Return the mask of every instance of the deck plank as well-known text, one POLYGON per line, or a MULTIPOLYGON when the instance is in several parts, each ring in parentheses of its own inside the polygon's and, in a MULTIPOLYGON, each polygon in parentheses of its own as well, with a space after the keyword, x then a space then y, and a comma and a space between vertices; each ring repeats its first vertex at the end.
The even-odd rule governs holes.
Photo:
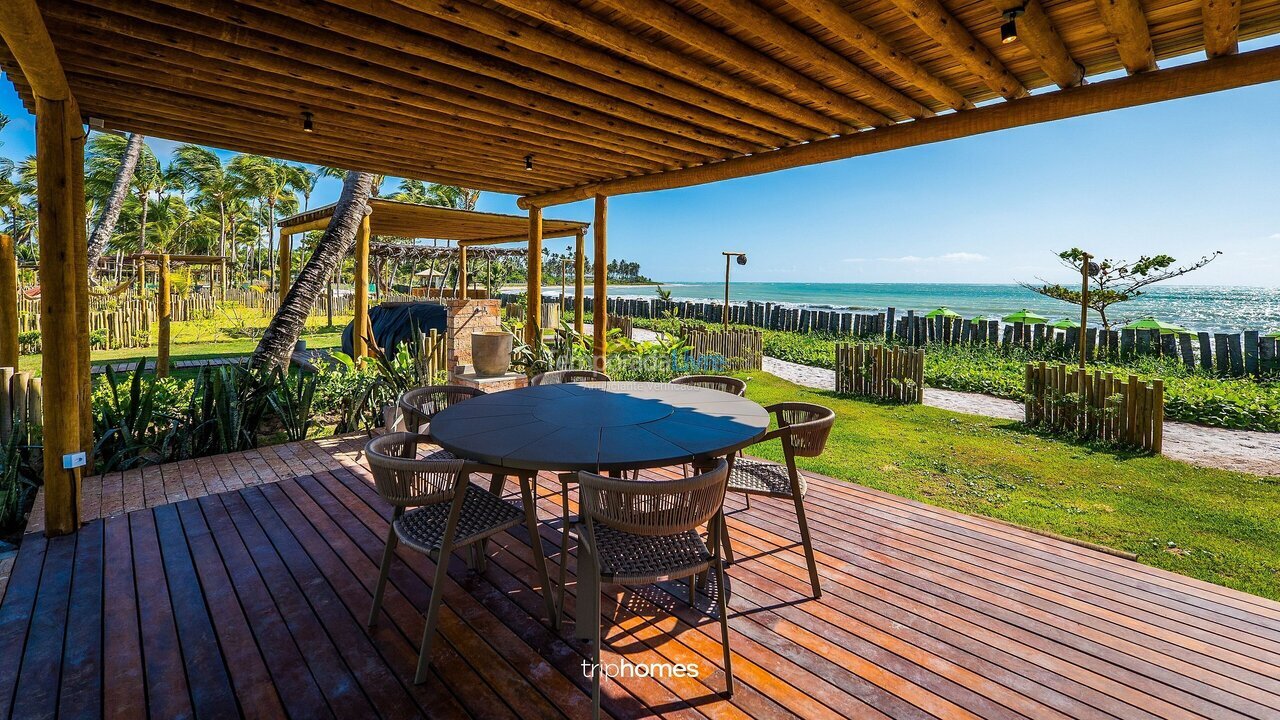
MULTIPOLYGON (((89 523, 74 537, 25 539, 0 609, 0 654, 0 718, 66 716, 146 717, 396 717, 577 718, 588 710, 590 684, 581 669, 589 649, 572 638, 572 620, 558 633, 547 626, 527 530, 519 526, 490 540, 487 571, 475 575, 457 554, 451 558, 431 670, 425 685, 411 683, 435 564, 421 553, 398 549, 380 622, 371 631, 364 626, 390 515, 358 457, 365 438, 351 435, 85 479, 100 514, 131 513, 89 523)), ((606 588, 601 601, 609 660, 698 664, 699 678, 628 678, 604 683, 604 714, 618 718, 953 718, 1274 718, 1280 710, 1280 605, 977 517, 962 515, 869 489, 814 476, 806 503, 825 595, 813 602, 793 510, 784 500, 727 501, 735 551, 730 625, 738 693, 724 700, 718 627, 704 594, 692 608, 680 580, 623 592, 606 588)), ((538 485, 539 537, 548 555, 559 561, 558 481, 544 473, 538 485)), ((576 546, 569 545, 569 617, 576 606, 576 546)), ((645 474, 668 478, 679 469, 645 474)))

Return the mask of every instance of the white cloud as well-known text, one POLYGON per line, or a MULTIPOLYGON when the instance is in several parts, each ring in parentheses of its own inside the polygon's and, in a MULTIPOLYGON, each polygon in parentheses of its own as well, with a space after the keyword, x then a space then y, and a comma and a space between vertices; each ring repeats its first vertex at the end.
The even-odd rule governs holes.
POLYGON ((1280 232, 1273 234, 1269 236, 1269 239, 1276 240, 1280 240, 1280 232))
POLYGON ((851 263, 879 262, 894 263, 917 264, 929 263, 936 264, 960 264, 982 262, 988 260, 986 256, 977 253, 965 252, 953 252, 940 255, 923 257, 910 255, 896 257, 864 258, 860 257, 846 258, 842 262, 851 263))

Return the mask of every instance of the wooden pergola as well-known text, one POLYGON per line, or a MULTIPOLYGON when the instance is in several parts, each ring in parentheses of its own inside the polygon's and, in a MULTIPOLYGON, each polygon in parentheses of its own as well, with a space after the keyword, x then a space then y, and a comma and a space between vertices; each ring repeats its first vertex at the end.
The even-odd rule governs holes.
MULTIPOLYGON (((69 532, 77 526, 78 481, 62 469, 61 457, 88 445, 88 364, 82 174, 84 124, 301 161, 520 195, 526 210, 531 277, 538 278, 544 207, 594 198, 595 262, 605 267, 608 196, 690 186, 1278 80, 1280 47, 1238 53, 1239 42, 1280 33, 1280 0, 763 0, 457 0, 446 3, 337 0, 282 6, 273 0, 9 0, 0 5, 0 64, 37 120, 41 249, 42 323, 46 401, 45 453, 49 532, 69 532), (1161 61, 1202 51, 1207 59, 1162 69, 1161 61), (1124 76, 1092 83, 1087 78, 1116 71, 1124 76)), ((594 323, 598 363, 603 363, 604 314, 594 323)), ((604 275, 595 274, 596 301, 605 300, 604 275)))
MULTIPOLYGON (((358 357, 368 354, 364 339, 368 331, 368 288, 372 236, 443 240, 455 242, 459 274, 458 285, 464 292, 468 285, 468 248, 527 240, 529 223, 525 217, 404 202, 381 198, 371 198, 355 244, 353 350, 358 357)), ((327 228, 336 206, 331 204, 285 218, 277 223, 280 229, 279 256, 280 297, 282 301, 288 292, 291 268, 291 235, 327 228)), ((543 237, 555 238, 572 236, 576 238, 576 301, 578 330, 582 329, 583 302, 584 240, 589 224, 571 220, 547 220, 543 225, 543 237)), ((531 241, 528 250, 528 297, 536 298, 541 296, 541 240, 535 248, 531 241)), ((529 318, 526 323, 526 339, 538 340, 539 302, 530 302, 529 318), (530 328, 538 334, 529 337, 530 328)))

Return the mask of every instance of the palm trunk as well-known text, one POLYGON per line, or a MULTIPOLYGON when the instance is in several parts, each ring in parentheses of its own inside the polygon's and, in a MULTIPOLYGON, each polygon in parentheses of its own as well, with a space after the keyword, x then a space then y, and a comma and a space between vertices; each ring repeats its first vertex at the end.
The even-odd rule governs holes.
POLYGON ((146 247, 145 242, 148 211, 148 201, 149 193, 142 193, 140 197, 141 203, 141 209, 139 231, 139 248, 138 253, 146 253, 146 247))
POLYGON ((130 136, 108 199, 88 241, 88 267, 91 269, 96 266, 112 235, 119 218, 142 148, 144 136, 134 132, 130 136))
POLYGON ((226 209, 225 202, 219 201, 219 219, 220 225, 219 248, 219 255, 226 258, 226 248, 227 228, 226 209))
POLYGON ((251 359, 251 367, 263 369, 287 369, 296 343, 304 328, 311 307, 324 289, 327 279, 351 249, 367 208, 373 176, 369 173, 350 171, 346 175, 341 195, 328 226, 273 317, 251 359))
POLYGON ((267 253, 266 260, 269 284, 269 292, 275 293, 276 271, 276 267, 274 247, 274 201, 268 201, 269 220, 267 231, 267 253))

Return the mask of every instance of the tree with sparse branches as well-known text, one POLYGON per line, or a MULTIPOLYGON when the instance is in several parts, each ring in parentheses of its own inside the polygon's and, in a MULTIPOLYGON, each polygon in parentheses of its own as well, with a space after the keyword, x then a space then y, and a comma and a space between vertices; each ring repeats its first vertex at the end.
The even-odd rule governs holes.
MULTIPOLYGON (((1099 261, 1089 260, 1096 265, 1096 273, 1091 272, 1087 306, 1098 313, 1104 330, 1110 330, 1112 324, 1107 311, 1114 305, 1134 299, 1144 294, 1144 289, 1158 283, 1186 275, 1207 265, 1221 255, 1221 251, 1215 251, 1188 265, 1177 266, 1175 258, 1166 254, 1144 255, 1133 261, 1106 259, 1099 261)), ((1080 306, 1083 299, 1080 287, 1070 287, 1040 279, 1040 285, 1024 282, 1018 283, 1030 291, 1064 302, 1080 306)), ((1079 274, 1083 272, 1085 253, 1080 247, 1057 253, 1061 263, 1079 274)))

